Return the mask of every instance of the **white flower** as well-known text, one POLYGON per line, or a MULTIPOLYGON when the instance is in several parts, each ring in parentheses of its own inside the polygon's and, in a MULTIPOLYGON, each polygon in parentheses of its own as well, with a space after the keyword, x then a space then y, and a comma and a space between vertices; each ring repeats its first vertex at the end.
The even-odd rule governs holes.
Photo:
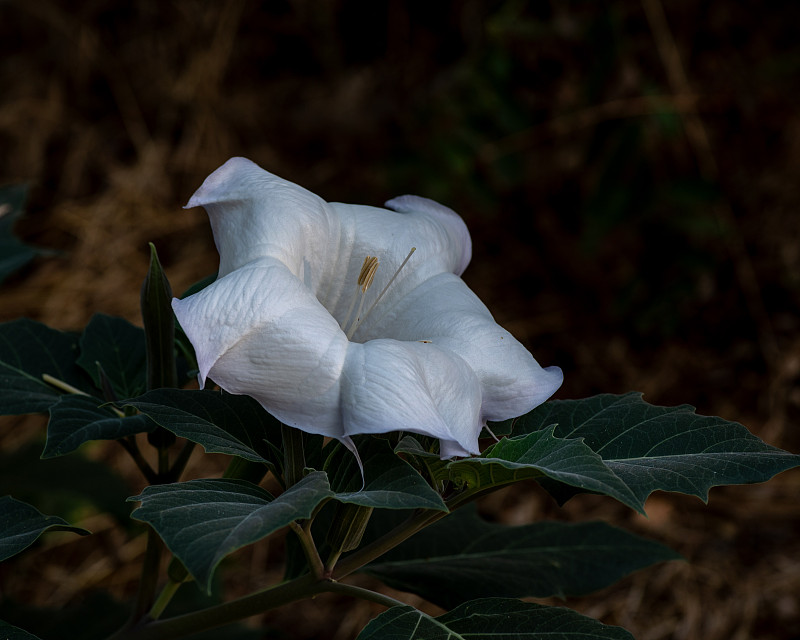
POLYGON ((303 188, 268 173, 245 158, 232 158, 208 177, 186 206, 207 209, 221 262, 217 281, 198 293, 173 303, 174 312, 196 350, 201 387, 208 377, 229 393, 250 395, 286 425, 349 442, 350 435, 404 431, 438 437, 442 458, 478 453, 478 435, 488 419, 494 421, 521 415, 546 400, 560 385, 564 376, 558 367, 541 368, 528 351, 494 321, 488 310, 459 277, 471 259, 471 240, 463 220, 453 211, 429 199, 406 195, 387 202, 388 209, 326 202, 303 188))

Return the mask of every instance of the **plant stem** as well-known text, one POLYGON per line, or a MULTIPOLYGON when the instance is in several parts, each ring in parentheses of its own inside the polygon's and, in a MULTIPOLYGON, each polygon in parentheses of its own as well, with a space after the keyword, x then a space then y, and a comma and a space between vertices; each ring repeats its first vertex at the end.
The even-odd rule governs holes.
POLYGON ((326 575, 326 570, 323 564, 313 539, 309 528, 305 528, 301 526, 296 522, 291 522, 289 526, 297 536, 300 542, 312 573, 318 579, 323 579, 326 575))
POLYGON ((303 442, 303 433, 299 430, 281 423, 281 433, 284 452, 284 480, 285 488, 288 489, 302 479, 305 465, 305 460, 303 442))
POLYGON ((396 546, 423 528, 446 516, 450 512, 423 510, 413 515, 389 532, 353 553, 337 563, 333 573, 333 579, 338 580, 348 575, 396 546))
POLYGON ((168 619, 148 621, 137 627, 123 630, 112 636, 112 640, 169 640, 234 622, 295 601, 327 592, 343 594, 374 602, 387 607, 402 606, 402 602, 385 595, 354 585, 343 584, 326 578, 320 580, 309 573, 298 578, 236 600, 168 619))
POLYGON ((380 604, 388 608, 396 606, 406 606, 406 603, 402 602, 384 594, 353 585, 332 581, 327 583, 326 592, 338 593, 351 596, 380 604))
POLYGON ((329 581, 320 581, 313 575, 307 574, 298 578, 236 600, 198 611, 163 620, 148 622, 136 628, 124 630, 112 636, 113 640, 166 640, 183 636, 227 624, 300 599, 310 597, 328 590, 329 581))
POLYGON ((177 482, 182 474, 186 466, 195 447, 195 442, 187 441, 175 460, 168 474, 169 482, 177 482))
POLYGON ((116 439, 117 441, 126 451, 131 457, 149 484, 154 484, 157 480, 157 474, 143 457, 134 437, 116 439))
POLYGON ((148 613, 148 617, 156 621, 161 615, 182 583, 170 580, 164 587, 148 613))
POLYGON ((155 599, 155 594, 162 548, 162 544, 157 534, 152 528, 148 526, 147 533, 147 544, 141 574, 136 603, 131 620, 134 624, 138 622, 152 606, 155 599))

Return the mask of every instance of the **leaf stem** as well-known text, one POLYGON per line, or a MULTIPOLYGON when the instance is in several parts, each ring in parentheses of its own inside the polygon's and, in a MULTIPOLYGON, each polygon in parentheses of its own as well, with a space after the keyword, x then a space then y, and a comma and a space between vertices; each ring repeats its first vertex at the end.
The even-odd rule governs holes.
POLYGON ((147 542, 135 607, 131 619, 134 624, 138 622, 153 605, 158 577, 158 570, 161 558, 162 544, 154 529, 147 527, 147 542))
POLYGON ((198 611, 162 620, 150 620, 136 627, 122 630, 112 636, 112 640, 169 640, 234 622, 295 601, 327 592, 351 596, 377 603, 387 607, 405 604, 390 597, 364 588, 337 582, 328 578, 318 579, 310 573, 298 578, 235 600, 198 611))
POLYGON ((148 462, 143 457, 134 437, 116 439, 117 441, 131 457, 149 484, 154 484, 157 480, 157 475, 148 462))
POLYGON ((326 592, 338 593, 351 596, 380 604, 388 608, 396 606, 406 606, 407 604, 384 594, 353 585, 334 581, 327 582, 326 592))
POLYGON ((161 615, 168 605, 172 598, 183 583, 169 580, 162 589, 161 593, 157 597, 148 614, 149 618, 155 620, 159 619, 161 615))
POLYGON ((348 575, 396 546, 427 526, 446 516, 450 512, 445 512, 429 510, 422 510, 413 515, 392 530, 338 562, 333 573, 333 579, 338 580, 348 575))
POLYGON ((315 544, 309 528, 305 528, 301 526, 296 522, 291 522, 289 526, 298 538, 302 547, 312 573, 316 578, 321 580, 327 577, 326 570, 315 544))
POLYGON ((313 575, 307 574, 294 580, 280 584, 238 599, 202 610, 162 620, 149 621, 138 627, 121 631, 111 637, 115 640, 166 640, 183 636, 200 631, 227 624, 300 599, 313 596, 327 590, 329 581, 320 581, 313 575))
POLYGON ((284 468, 283 477, 285 488, 288 489, 302 479, 305 465, 305 459, 303 441, 303 435, 301 431, 287 425, 281 424, 281 433, 284 452, 284 468))
POLYGON ((187 441, 175 460, 168 474, 168 482, 177 482, 182 474, 196 445, 195 442, 187 441))

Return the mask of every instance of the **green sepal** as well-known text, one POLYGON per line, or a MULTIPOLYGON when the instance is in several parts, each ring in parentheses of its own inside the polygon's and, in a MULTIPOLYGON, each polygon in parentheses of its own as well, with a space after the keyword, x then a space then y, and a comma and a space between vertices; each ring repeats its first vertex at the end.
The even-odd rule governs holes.
POLYGON ((334 552, 347 552, 356 549, 360 544, 368 523, 373 511, 373 507, 367 507, 351 503, 338 503, 331 527, 328 532, 327 541, 334 552))

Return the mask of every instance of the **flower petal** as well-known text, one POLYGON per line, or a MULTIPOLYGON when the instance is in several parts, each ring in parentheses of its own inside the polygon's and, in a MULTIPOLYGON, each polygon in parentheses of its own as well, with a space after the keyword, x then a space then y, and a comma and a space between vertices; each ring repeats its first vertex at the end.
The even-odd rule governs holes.
POLYGON ((313 261, 314 270, 319 272, 338 255, 338 220, 326 202, 308 190, 267 172, 251 161, 244 158, 232 158, 207 177, 185 207, 203 206, 208 213, 220 259, 219 278, 253 260, 264 257, 273 257, 284 263, 295 276, 302 277, 305 267, 304 261, 313 261))
POLYGON ((196 350, 201 387, 208 376, 229 393, 251 395, 282 422, 311 432, 339 438, 343 435, 340 411, 340 379, 348 348, 348 341, 336 322, 301 282, 276 260, 265 258, 240 268, 198 293, 183 300, 173 300, 173 308, 180 323, 196 350))
POLYGON ((375 320, 375 326, 379 326, 383 336, 390 336, 398 340, 431 340, 433 344, 457 354, 464 360, 480 381, 482 392, 482 420, 500 420, 522 415, 542 403, 559 388, 563 380, 563 374, 558 367, 542 368, 528 351, 511 334, 496 323, 486 307, 461 279, 451 274, 439 274, 423 283, 375 320))
POLYGON ((456 355, 431 343, 408 342, 386 339, 376 339, 363 344, 351 343, 343 372, 342 387, 342 411, 345 433, 349 435, 398 431, 415 432, 457 443, 462 451, 478 454, 478 437, 482 425, 480 421, 481 390, 479 381, 464 361, 456 355))
POLYGON ((472 244, 469 232, 462 218, 453 210, 431 199, 412 195, 404 195, 392 199, 384 203, 386 207, 395 211, 403 213, 418 213, 427 215, 441 223, 446 230, 449 240, 449 248, 457 254, 459 258, 452 272, 460 276, 469 264, 472 256, 472 244))

